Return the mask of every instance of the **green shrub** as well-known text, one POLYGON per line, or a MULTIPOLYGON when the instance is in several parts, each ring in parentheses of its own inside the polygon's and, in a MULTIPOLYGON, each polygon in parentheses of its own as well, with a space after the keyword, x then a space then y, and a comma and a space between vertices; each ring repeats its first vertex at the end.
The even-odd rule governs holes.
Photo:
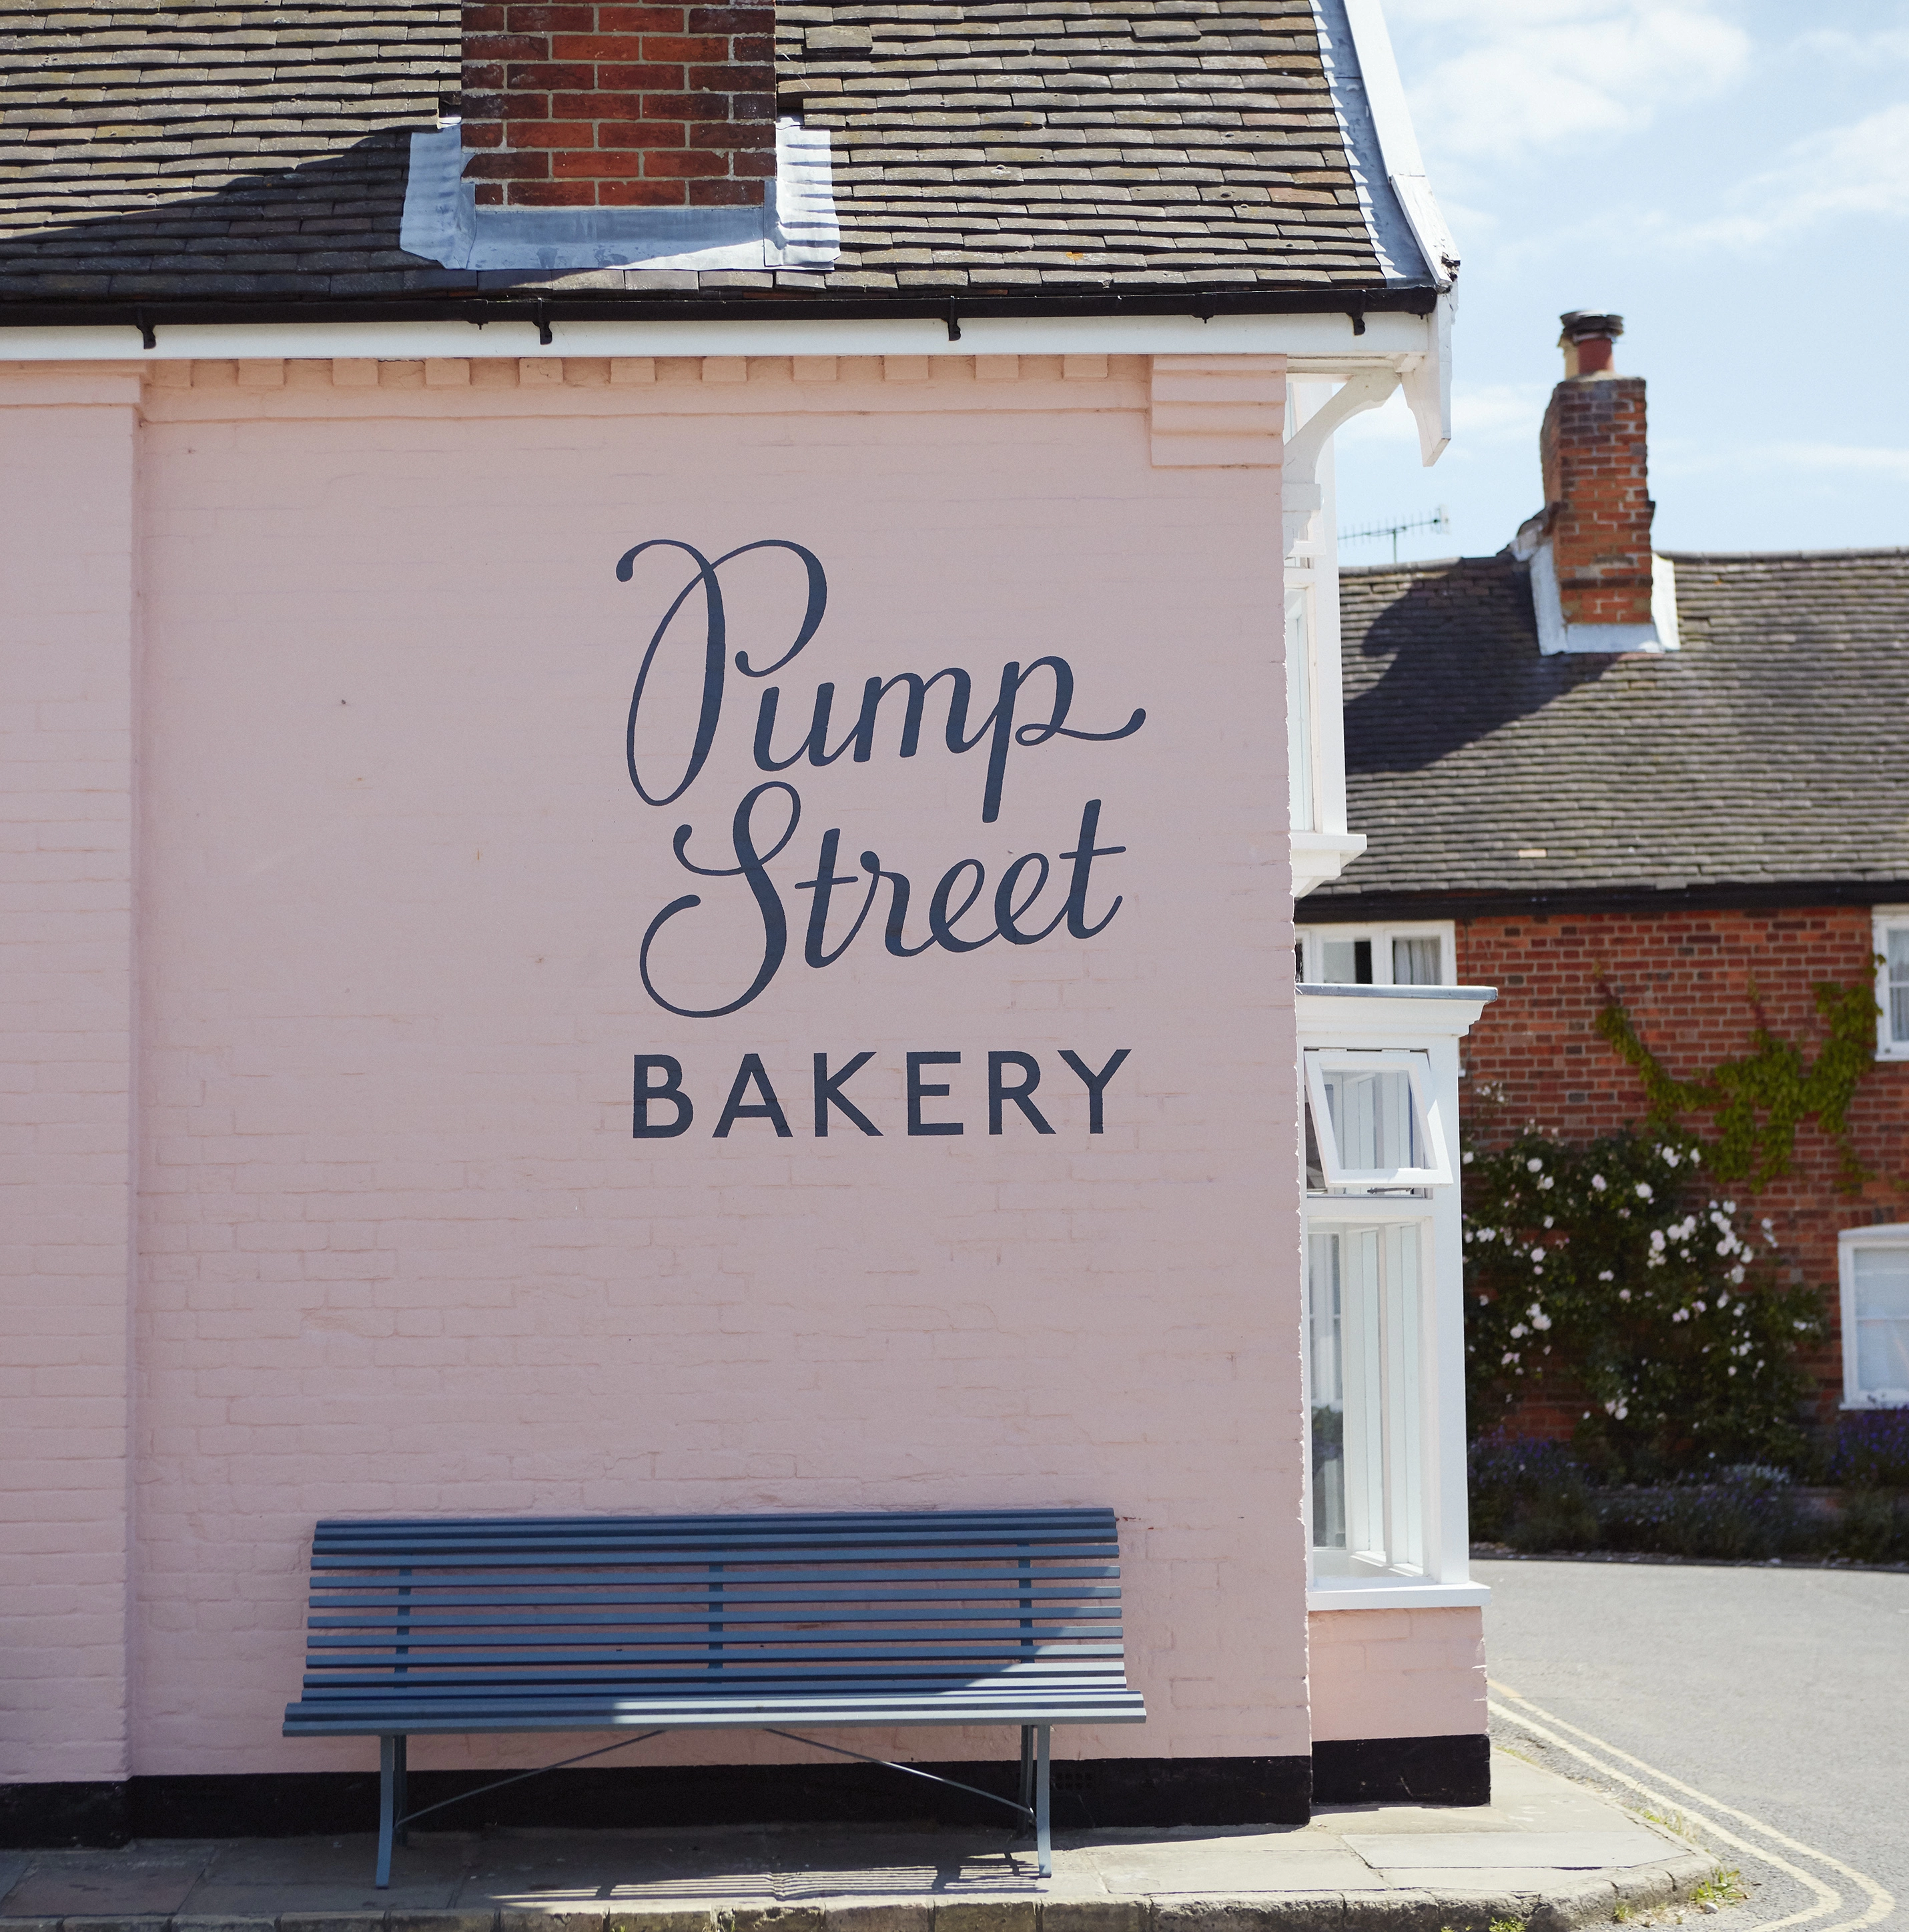
POLYGON ((1703 1148, 1692 1136, 1668 1130, 1642 1137, 1623 1132, 1574 1149, 1531 1133, 1496 1155, 1466 1154, 1465 1252, 1468 1396, 1474 1426, 1487 1431, 1524 1400, 1558 1391, 1587 1398, 1575 1441, 1584 1463, 1607 1477, 1649 1480, 1746 1462, 1799 1467, 1809 1446, 1796 1416, 1812 1385, 1799 1352, 1825 1331, 1821 1298, 1811 1290, 1779 1287, 1771 1278, 1775 1244, 1768 1223, 1745 1229, 1734 1198, 1719 1198, 1704 1184, 1703 1148))
POLYGON ((1909 1499, 1876 1489, 1853 1490, 1847 1495, 1834 1534, 1835 1553, 1859 1562, 1876 1564, 1909 1562, 1909 1499))

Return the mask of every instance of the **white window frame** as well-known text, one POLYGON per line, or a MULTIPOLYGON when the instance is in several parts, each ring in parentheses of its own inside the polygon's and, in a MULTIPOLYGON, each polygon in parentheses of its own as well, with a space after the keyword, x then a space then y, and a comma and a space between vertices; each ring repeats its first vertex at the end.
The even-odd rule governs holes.
MULTIPOLYGON (((1308 1611, 1478 1606, 1489 1601, 1489 1589, 1470 1580, 1466 1480, 1461 1216, 1455 1166, 1452 1179, 1410 1192, 1364 1192, 1349 1186, 1305 1192, 1301 1270, 1306 1346, 1302 1349, 1302 1401, 1306 1432, 1302 1508, 1308 1557, 1308 1611), (1322 1574, 1312 1556, 1310 1236, 1313 1226, 1369 1226, 1403 1221, 1420 1228, 1419 1454, 1421 1566, 1415 1572, 1353 1564, 1353 1575, 1322 1574)), ((1456 1121, 1460 1040, 1494 995, 1488 988, 1310 987, 1298 1000, 1300 1050, 1330 1058, 1361 1052, 1415 1055, 1422 1063, 1428 1099, 1443 1123, 1456 1121)))
POLYGON ((1312 1049, 1303 1054, 1314 1136, 1328 1190, 1435 1187, 1449 1185, 1454 1175, 1443 1116, 1431 1077, 1429 1055, 1422 1051, 1387 1049, 1312 1049), (1431 1164, 1415 1168, 1349 1169, 1343 1166, 1325 1090, 1325 1075, 1335 1072, 1366 1072, 1393 1070, 1406 1074, 1419 1142, 1437 1156, 1431 1164))
POLYGON ((1873 950, 1877 956, 1876 980, 1878 1010, 1877 1057, 1880 1060, 1909 1061, 1909 1034, 1898 1038, 1892 1028, 1889 952, 1889 940, 1891 932, 1909 932, 1909 907, 1895 906, 1873 908, 1873 950))
POLYGON ((1394 939, 1435 938, 1440 942, 1440 986, 1455 985, 1455 922, 1451 920, 1378 923, 1306 924, 1298 926, 1295 937, 1304 956, 1301 980, 1307 984, 1322 984, 1320 946, 1327 940, 1370 940, 1373 946, 1373 986, 1393 986, 1392 942, 1394 939))
MULTIPOLYGON (((1310 1514, 1313 1491, 1310 1443, 1307 1460, 1307 1506, 1310 1577, 1313 1592, 1361 1591, 1361 1606, 1367 1606, 1364 1592, 1370 1587, 1436 1587, 1440 1568, 1433 1562, 1438 1520, 1433 1480, 1440 1451, 1435 1407, 1424 1395, 1436 1384, 1435 1231, 1424 1201, 1374 1200, 1355 1196, 1310 1196, 1306 1220, 1307 1329, 1305 1368, 1310 1377, 1313 1358, 1310 1300, 1313 1240, 1316 1234, 1336 1228, 1350 1232, 1403 1224, 1418 1230, 1418 1280, 1412 1285, 1418 1340, 1416 1359, 1411 1364, 1418 1412, 1415 1441, 1409 1444, 1418 1469, 1418 1534, 1422 1560, 1418 1564, 1384 1564, 1347 1543, 1345 1571, 1327 1574, 1320 1568, 1321 1552, 1312 1545, 1310 1514)), ((1396 1497, 1388 1472, 1381 1481, 1388 1514, 1406 1504, 1396 1497)), ((1405 1452, 1406 1447, 1388 1438, 1379 1453, 1388 1460, 1405 1452)), ((1352 1486, 1351 1430, 1348 1429, 1346 1456, 1349 1493, 1352 1486)), ((1380 1418, 1372 1418, 1380 1434, 1384 1433, 1380 1418)), ((1310 1385, 1306 1412, 1313 1413, 1310 1385)))
POLYGON ((1909 1222, 1871 1225, 1842 1230, 1838 1234, 1838 1252, 1841 1348, 1844 1376, 1844 1408, 1866 1409, 1909 1407, 1909 1390, 1871 1393, 1863 1390, 1859 1383, 1859 1352, 1856 1345, 1856 1253, 1864 1249, 1909 1248, 1909 1222))

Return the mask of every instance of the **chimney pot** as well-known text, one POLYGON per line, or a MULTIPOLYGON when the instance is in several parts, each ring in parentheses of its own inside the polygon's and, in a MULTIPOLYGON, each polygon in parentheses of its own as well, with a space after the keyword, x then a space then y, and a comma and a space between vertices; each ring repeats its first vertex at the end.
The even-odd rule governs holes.
POLYGON ((1562 314, 1559 344, 1563 351, 1566 380, 1614 372, 1614 342, 1624 332, 1623 318, 1617 314, 1574 310, 1562 314))

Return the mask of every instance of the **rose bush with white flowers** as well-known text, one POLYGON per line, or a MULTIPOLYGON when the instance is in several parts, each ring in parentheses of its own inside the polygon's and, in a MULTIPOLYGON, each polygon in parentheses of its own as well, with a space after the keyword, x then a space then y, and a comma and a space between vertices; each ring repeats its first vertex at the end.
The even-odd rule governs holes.
POLYGON ((1823 1304, 1816 1293, 1773 1281, 1774 1235, 1706 1175, 1701 1142, 1678 1130, 1646 1131, 1569 1148, 1532 1133, 1497 1154, 1466 1154, 1463 1183, 1468 1397, 1474 1435, 1501 1429, 1523 1399, 1569 1397, 1585 1411, 1576 1430, 1579 1448, 1611 1476, 1645 1478, 1716 1462, 1798 1463, 1808 1451, 1799 1409, 1812 1383, 1798 1357, 1825 1331, 1823 1304))

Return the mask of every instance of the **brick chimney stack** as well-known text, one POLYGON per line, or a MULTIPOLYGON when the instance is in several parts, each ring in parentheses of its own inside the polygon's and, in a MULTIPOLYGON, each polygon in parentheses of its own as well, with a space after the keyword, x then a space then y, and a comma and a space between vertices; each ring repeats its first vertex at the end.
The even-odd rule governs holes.
POLYGON ((1649 496, 1646 467, 1646 384, 1641 377, 1619 376, 1614 368, 1614 343, 1623 328, 1622 316, 1574 310, 1562 316, 1565 376, 1553 391, 1541 428, 1541 450, 1548 535, 1564 622, 1568 626, 1648 626, 1652 622, 1652 524, 1655 506, 1649 496))
POLYGON ((466 0, 463 8, 463 141, 479 206, 527 207, 727 207, 760 205, 776 170, 773 4, 517 4, 517 0, 466 0))

